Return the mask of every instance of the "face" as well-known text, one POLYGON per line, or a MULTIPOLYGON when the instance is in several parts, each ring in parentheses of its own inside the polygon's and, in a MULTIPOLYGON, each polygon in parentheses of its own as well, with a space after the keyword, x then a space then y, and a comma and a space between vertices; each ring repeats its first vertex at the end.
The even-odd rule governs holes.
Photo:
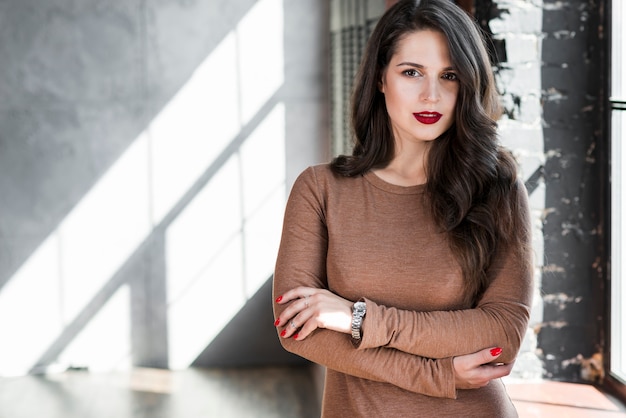
POLYGON ((396 144, 401 145, 407 141, 414 142, 431 142, 451 127, 454 121, 454 111, 459 89, 459 84, 455 70, 452 66, 446 39, 442 33, 434 30, 423 30, 407 34, 398 41, 396 51, 384 72, 380 87, 384 97, 396 144))

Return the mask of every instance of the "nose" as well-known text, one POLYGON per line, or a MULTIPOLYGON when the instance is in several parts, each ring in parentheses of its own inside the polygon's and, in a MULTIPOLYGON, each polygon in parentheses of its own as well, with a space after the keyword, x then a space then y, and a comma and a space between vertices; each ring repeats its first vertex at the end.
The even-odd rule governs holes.
POLYGON ((440 91, 441 86, 439 84, 439 78, 429 78, 424 81, 422 89, 420 93, 420 100, 430 102, 438 102, 441 96, 440 91))

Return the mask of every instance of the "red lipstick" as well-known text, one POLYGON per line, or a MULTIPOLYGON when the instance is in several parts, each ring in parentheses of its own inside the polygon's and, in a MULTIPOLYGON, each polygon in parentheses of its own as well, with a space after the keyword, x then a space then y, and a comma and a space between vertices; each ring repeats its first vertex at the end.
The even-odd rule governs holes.
POLYGON ((414 116, 416 120, 423 124, 433 124, 439 121, 442 116, 443 115, 437 112, 420 112, 418 113, 413 113, 414 116))

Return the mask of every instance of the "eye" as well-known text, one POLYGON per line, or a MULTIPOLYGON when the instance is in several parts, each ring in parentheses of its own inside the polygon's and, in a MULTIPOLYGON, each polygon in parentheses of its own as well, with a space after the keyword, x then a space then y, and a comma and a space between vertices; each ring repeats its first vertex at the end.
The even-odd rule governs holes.
POLYGON ((442 77, 443 78, 450 81, 457 81, 458 79, 457 73, 449 72, 443 74, 442 77))
POLYGON ((422 75, 416 70, 414 69, 409 69, 405 70, 401 73, 409 77, 418 77, 422 75))

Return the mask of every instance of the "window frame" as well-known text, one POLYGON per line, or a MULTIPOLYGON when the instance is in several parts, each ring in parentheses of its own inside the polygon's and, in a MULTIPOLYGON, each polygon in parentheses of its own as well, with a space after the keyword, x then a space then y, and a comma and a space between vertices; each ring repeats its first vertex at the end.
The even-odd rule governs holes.
MULTIPOLYGON (((609 73, 607 79, 609 96, 606 115, 608 130, 607 138, 610 144, 610 158, 607 171, 610 186, 609 195, 610 203, 607 207, 609 212, 607 217, 610 227, 607 232, 607 239, 610 250, 609 277, 606 284, 606 296, 605 327, 607 339, 604 349, 604 358, 605 378, 602 387, 625 403, 626 401, 626 356, 620 357, 621 374, 615 373, 613 356, 617 347, 615 340, 616 321, 620 321, 618 336, 623 344, 626 331, 626 322, 622 322, 625 310, 620 300, 626 283, 622 273, 626 271, 626 262, 622 262, 620 256, 626 249, 626 216, 622 215, 626 212, 626 199, 617 199, 626 190, 626 149, 621 149, 626 146, 620 139, 626 138, 626 79, 623 75, 626 70, 626 59, 622 58, 620 63, 615 57, 623 57, 626 52, 626 28, 622 29, 617 20, 626 15, 626 5, 619 2, 609 0, 607 6, 606 22, 609 36, 608 49, 609 73), (616 123, 618 112, 622 112, 620 122, 616 123)), ((626 352, 626 348, 620 346, 622 355, 626 352)))

